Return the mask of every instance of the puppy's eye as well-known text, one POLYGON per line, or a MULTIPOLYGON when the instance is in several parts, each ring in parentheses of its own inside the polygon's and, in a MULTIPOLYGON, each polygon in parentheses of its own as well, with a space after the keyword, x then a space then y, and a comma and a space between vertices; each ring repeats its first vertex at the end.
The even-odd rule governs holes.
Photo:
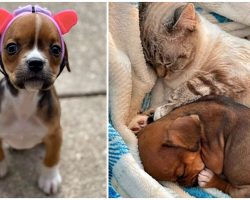
POLYGON ((61 47, 60 47, 57 45, 53 45, 50 50, 51 50, 51 52, 55 57, 56 55, 56 57, 60 55, 62 51, 61 47))
POLYGON ((177 179, 180 180, 184 178, 185 178, 185 167, 184 166, 180 166, 177 170, 176 173, 177 179))
POLYGON ((180 180, 184 178, 185 177, 184 174, 182 175, 177 176, 177 179, 180 180))
POLYGON ((17 53, 18 51, 18 45, 15 43, 9 43, 6 48, 6 50, 9 55, 13 55, 17 53))

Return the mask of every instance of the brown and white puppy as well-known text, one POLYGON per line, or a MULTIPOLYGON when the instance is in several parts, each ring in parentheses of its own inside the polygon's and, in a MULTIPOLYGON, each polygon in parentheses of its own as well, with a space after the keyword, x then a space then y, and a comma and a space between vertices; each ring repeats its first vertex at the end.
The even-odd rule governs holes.
POLYGON ((6 157, 3 150, 2 144, 6 143, 10 146, 16 149, 29 149, 40 143, 45 143, 45 155, 39 180, 39 187, 46 193, 54 193, 58 191, 61 182, 61 178, 58 167, 60 156, 60 150, 62 142, 62 131, 60 123, 60 104, 53 84, 60 72, 60 65, 68 65, 67 51, 64 56, 65 63, 61 64, 62 57, 61 50, 62 47, 61 40, 58 30, 51 20, 47 17, 38 13, 34 13, 17 17, 7 30, 3 39, 3 51, 1 55, 2 61, 1 65, 7 76, 0 82, 0 176, 3 177, 7 172, 7 168, 6 157))
POLYGON ((235 102, 231 99, 224 97, 207 96, 202 98, 196 102, 180 107, 171 112, 166 116, 148 125, 138 133, 138 142, 140 155, 145 171, 155 178, 160 181, 173 181, 185 186, 191 186, 198 182, 201 187, 214 187, 234 197, 250 197, 250 149, 249 145, 250 141, 250 108, 244 106, 235 102))

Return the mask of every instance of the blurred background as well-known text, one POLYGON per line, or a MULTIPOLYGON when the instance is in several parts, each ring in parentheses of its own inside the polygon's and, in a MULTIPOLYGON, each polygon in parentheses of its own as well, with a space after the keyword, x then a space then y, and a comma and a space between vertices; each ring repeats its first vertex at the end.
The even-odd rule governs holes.
MULTIPOLYGON (((26 3, 1 3, 0 7, 12 11, 20 6, 24 6, 30 4, 34 5, 38 4, 43 7, 47 8, 54 13, 66 9, 73 9, 77 11, 79 19, 78 23, 64 38, 68 48, 70 66, 72 71, 71 73, 67 72, 66 67, 56 82, 56 88, 60 98, 62 111, 61 123, 63 128, 63 134, 64 140, 61 154, 60 169, 63 180, 62 186, 59 193, 49 197, 106 197, 106 3, 32 3, 28 2, 26 3)), ((8 176, 0 180, 0 197, 48 197, 38 188, 37 183, 39 168, 44 153, 42 144, 31 150, 16 151, 10 150, 8 155, 10 164, 8 176)))

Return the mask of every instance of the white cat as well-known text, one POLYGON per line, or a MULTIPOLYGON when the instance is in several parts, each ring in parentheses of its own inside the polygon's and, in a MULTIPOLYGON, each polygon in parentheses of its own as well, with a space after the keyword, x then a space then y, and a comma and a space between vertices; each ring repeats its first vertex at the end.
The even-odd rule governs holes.
POLYGON ((250 41, 233 36, 221 30, 218 26, 211 23, 196 12, 193 3, 141 3, 139 8, 140 12, 140 16, 141 38, 145 56, 147 62, 156 72, 159 78, 152 92, 152 106, 155 110, 154 119, 158 119, 167 114, 173 109, 180 106, 193 101, 205 95, 222 95, 231 97, 238 102, 250 107, 250 41))

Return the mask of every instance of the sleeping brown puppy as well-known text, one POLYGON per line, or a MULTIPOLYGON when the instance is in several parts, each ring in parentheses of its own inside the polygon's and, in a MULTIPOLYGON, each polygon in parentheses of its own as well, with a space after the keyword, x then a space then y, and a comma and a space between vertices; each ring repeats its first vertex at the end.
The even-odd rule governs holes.
POLYGON ((228 98, 220 97, 207 96, 195 102, 176 109, 164 117, 148 125, 138 133, 138 142, 140 155, 145 171, 159 181, 173 181, 185 186, 190 186, 194 185, 198 182, 201 187, 214 187, 234 197, 250 197, 250 108, 237 103, 228 98))

